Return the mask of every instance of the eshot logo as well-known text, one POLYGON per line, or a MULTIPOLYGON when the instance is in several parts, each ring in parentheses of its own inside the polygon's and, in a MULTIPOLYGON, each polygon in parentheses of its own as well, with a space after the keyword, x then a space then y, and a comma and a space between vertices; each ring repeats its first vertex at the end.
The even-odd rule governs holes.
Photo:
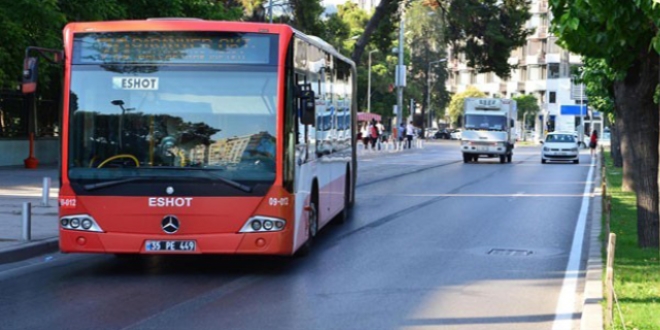
POLYGON ((148 206, 151 207, 190 207, 193 199, 192 197, 150 197, 148 200, 148 206))
POLYGON ((159 83, 159 79, 155 77, 113 77, 113 89, 132 90, 158 90, 159 83))

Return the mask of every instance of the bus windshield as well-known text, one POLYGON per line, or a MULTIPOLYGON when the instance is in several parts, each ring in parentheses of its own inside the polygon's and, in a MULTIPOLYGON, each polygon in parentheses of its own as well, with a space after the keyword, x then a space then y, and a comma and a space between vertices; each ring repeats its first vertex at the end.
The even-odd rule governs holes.
POLYGON ((270 60, 247 58, 260 63, 244 63, 208 62, 198 56, 185 63, 186 57, 175 62, 165 60, 147 64, 135 56, 126 60, 133 64, 101 63, 80 61, 76 65, 74 53, 74 63, 72 67, 69 108, 69 149, 68 156, 69 178, 87 183, 134 177, 165 178, 203 177, 245 183, 271 183, 275 180, 277 84, 277 67, 270 60), (212 177, 203 173, 214 171, 212 177), (185 171, 192 168, 203 171, 185 171))

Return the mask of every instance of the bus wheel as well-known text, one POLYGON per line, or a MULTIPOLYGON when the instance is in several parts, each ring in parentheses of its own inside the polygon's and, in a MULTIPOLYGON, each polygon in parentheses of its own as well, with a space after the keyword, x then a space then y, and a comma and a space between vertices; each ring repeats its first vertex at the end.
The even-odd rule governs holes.
POLYGON ((464 163, 468 163, 471 159, 471 156, 469 154, 463 153, 463 159, 464 163))
POLYGON ((500 155, 500 163, 505 163, 506 161, 506 155, 500 155))
POLYGON ((298 256, 306 256, 310 253, 314 238, 318 231, 318 215, 315 197, 312 195, 312 199, 307 209, 308 215, 308 238, 306 242, 301 246, 298 252, 298 256))

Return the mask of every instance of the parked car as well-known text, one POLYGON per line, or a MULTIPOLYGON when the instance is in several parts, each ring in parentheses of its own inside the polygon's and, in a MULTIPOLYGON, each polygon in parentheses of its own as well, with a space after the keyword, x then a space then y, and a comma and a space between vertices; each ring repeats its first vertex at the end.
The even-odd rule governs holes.
POLYGON ((434 138, 437 139, 451 139, 451 131, 446 129, 442 129, 444 130, 437 131, 434 135, 434 138))
POLYGON ((544 141, 542 150, 541 161, 544 165, 548 161, 571 161, 577 165, 579 162, 579 149, 577 137, 571 132, 551 132, 546 137, 544 141))
POLYGON ((460 140, 462 135, 462 131, 459 129, 457 129, 451 133, 450 134, 450 138, 453 140, 460 140))
POLYGON ((437 128, 426 128, 425 130, 425 134, 426 138, 435 138, 435 134, 439 131, 438 130, 437 128))

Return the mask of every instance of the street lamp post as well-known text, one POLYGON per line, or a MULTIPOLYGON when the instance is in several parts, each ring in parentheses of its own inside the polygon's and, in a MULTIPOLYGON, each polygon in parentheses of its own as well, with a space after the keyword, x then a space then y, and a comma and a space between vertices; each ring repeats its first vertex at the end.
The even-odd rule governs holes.
POLYGON ((398 63, 396 71, 396 77, 397 99, 397 125, 403 124, 403 89, 405 86, 405 73, 406 75, 404 64, 404 52, 403 45, 404 47, 405 13, 405 1, 400 2, 400 24, 399 31, 398 58, 398 63))
POLYGON ((431 68, 433 64, 440 63, 447 61, 446 57, 438 60, 429 62, 428 64, 427 73, 427 93, 426 108, 428 112, 429 122, 428 120, 428 125, 431 126, 432 125, 431 104, 430 98, 431 92, 431 68))
POLYGON ((371 57, 372 53, 377 52, 379 51, 376 49, 374 50, 369 51, 368 56, 368 93, 367 108, 367 112, 370 113, 371 107, 371 57))
POLYGON ((583 145, 584 148, 584 136, 585 130, 584 117, 584 113, 583 109, 584 105, 584 87, 583 77, 585 72, 583 67, 580 76, 581 83, 580 90, 580 122, 581 130, 578 132, 579 136, 579 143, 583 145))

